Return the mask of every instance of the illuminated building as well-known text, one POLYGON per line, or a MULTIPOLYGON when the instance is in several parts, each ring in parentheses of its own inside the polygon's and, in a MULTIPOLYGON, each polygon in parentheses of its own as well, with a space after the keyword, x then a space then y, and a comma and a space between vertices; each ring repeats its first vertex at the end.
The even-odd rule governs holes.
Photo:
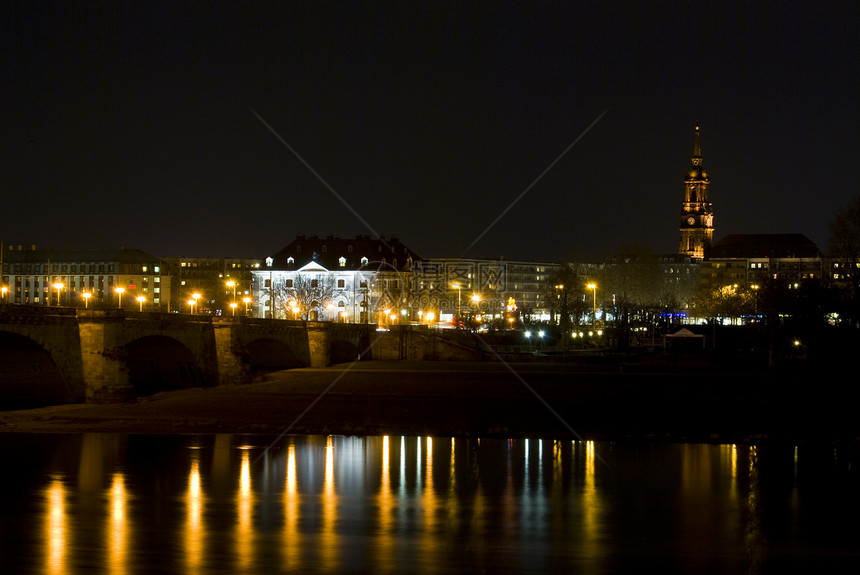
POLYGON ((9 245, 2 251, 0 284, 7 287, 8 303, 36 305, 60 305, 74 307, 117 307, 117 288, 123 288, 125 298, 134 310, 133 303, 138 296, 146 297, 147 309, 167 311, 171 290, 171 283, 168 271, 160 259, 138 249, 72 250, 39 250, 34 246, 26 247, 9 245), (84 292, 92 294, 88 303, 83 296, 84 292), (64 286, 57 291, 53 286, 59 282, 64 286))
POLYGON ((709 189, 710 182, 708 174, 702 163, 700 132, 698 125, 695 130, 693 155, 691 159, 691 165, 686 173, 684 197, 681 212, 679 253, 694 259, 701 260, 708 257, 714 233, 714 216, 709 189))
POLYGON ((374 237, 360 235, 353 238, 301 236, 267 259, 261 267, 252 271, 252 296, 256 302, 255 313, 256 317, 274 317, 278 319, 308 319, 314 321, 329 321, 388 324, 392 321, 412 321, 417 315, 413 294, 415 287, 415 273, 419 268, 420 257, 396 238, 374 237), (382 319, 382 312, 389 309, 389 313, 382 319), (392 320, 392 313, 398 319, 392 320))

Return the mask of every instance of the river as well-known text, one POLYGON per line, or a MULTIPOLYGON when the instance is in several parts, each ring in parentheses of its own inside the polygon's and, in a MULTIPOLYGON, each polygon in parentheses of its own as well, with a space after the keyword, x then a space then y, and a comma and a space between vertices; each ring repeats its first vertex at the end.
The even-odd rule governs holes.
POLYGON ((655 443, 622 443, 537 439, 457 439, 442 437, 57 434, 0 434, 4 462, 0 508, 0 573, 74 574, 79 573, 523 573, 759 573, 856 571, 860 564, 860 497, 857 448, 828 445, 730 445, 655 443))

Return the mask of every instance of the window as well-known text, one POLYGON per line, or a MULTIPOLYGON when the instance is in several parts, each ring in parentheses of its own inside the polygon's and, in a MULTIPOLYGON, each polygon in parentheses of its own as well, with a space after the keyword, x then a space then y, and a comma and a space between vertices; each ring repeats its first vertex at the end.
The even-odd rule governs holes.
POLYGON ((344 257, 340 257, 338 261, 339 265, 339 267, 344 268, 346 265, 346 260, 344 257))
POLYGON ((292 279, 289 279, 285 280, 285 286, 288 288, 292 288, 293 286, 293 281, 292 279))
POLYGON ((342 279, 338 279, 337 282, 337 287, 342 289, 345 288, 345 280, 342 279))
POLYGON ((319 285, 319 280, 315 278, 311 280, 311 287, 313 288, 317 288, 319 285))
POLYGON ((367 257, 362 257, 361 260, 360 259, 362 265, 364 265, 368 264, 368 260, 369 261, 367 257))

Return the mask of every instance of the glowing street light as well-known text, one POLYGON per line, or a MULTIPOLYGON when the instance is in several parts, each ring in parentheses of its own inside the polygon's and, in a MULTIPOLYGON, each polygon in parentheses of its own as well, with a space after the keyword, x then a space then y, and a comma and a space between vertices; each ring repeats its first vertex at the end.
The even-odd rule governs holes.
POLYGON ((232 316, 234 316, 235 318, 235 314, 236 308, 238 304, 235 301, 230 303, 230 307, 232 308, 232 316))
POLYGON ((145 297, 141 295, 136 298, 139 304, 139 311, 142 312, 143 310, 143 305, 146 301, 145 297))
MULTIPOLYGON (((194 292, 191 297, 193 302, 191 306, 191 312, 193 315, 194 311, 194 308, 198 306, 198 300, 202 297, 200 293, 194 292)), ((199 312, 199 307, 198 310, 199 312)))
POLYGON ((587 284, 587 288, 593 290, 593 329, 596 324, 596 291, 597 285, 594 283, 587 284))
POLYGON ((0 289, 0 294, 2 294, 2 299, 7 299, 8 293, 8 287, 6 286, 1 286, 0 289))
POLYGON ((248 310, 248 306, 251 301, 251 298, 249 297, 245 297, 244 296, 243 301, 245 305, 245 313, 247 316, 248 310))
POLYGON ((58 282, 53 284, 53 289, 54 287, 57 291, 57 306, 59 306, 61 302, 60 301, 60 291, 64 288, 64 284, 62 282, 58 282))
POLYGON ((190 299, 186 302, 189 304, 190 310, 190 314, 193 314, 194 312, 194 306, 196 302, 193 298, 191 299, 190 299))
POLYGON ((84 292, 81 294, 85 302, 85 309, 88 308, 88 302, 93 293, 90 292, 84 292))
POLYGON ((122 300, 125 289, 125 288, 121 287, 117 287, 115 290, 118 296, 118 308, 121 309, 122 307, 122 300))

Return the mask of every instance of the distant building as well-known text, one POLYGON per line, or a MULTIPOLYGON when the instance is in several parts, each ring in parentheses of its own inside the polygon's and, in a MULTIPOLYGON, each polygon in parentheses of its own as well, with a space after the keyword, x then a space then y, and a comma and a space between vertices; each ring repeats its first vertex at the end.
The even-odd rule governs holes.
POLYGON ((709 176, 702 163, 700 130, 698 125, 695 130, 693 155, 691 159, 691 164, 686 173, 684 195, 681 212, 679 254, 698 260, 706 259, 712 243, 714 229, 714 214, 712 204, 710 200, 710 183, 709 176))
POLYGON ((6 303, 38 305, 58 305, 78 307, 128 307, 139 310, 138 296, 145 298, 144 309, 166 311, 171 295, 171 278, 162 260, 138 249, 96 250, 39 250, 32 246, 28 249, 23 246, 7 246, 0 257, 2 274, 0 286, 6 287, 6 303))
POLYGON ((236 314, 243 313, 246 305, 243 299, 248 298, 248 308, 250 313, 252 303, 252 271, 262 266, 262 260, 253 258, 230 258, 166 257, 161 260, 168 266, 174 288, 170 306, 173 311, 185 312, 190 311, 189 301, 195 293, 201 295, 195 305, 195 312, 216 315, 230 315, 233 311, 230 304, 237 303, 236 314))
POLYGON ((769 286, 791 289, 806 281, 823 279, 825 264, 822 254, 814 242, 802 234, 734 234, 725 237, 712 246, 710 258, 702 264, 701 278, 703 286, 711 289, 729 285, 754 288, 769 286))
POLYGON ((517 311, 517 317, 537 321, 549 321, 550 313, 546 299, 551 290, 552 280, 562 266, 557 263, 516 261, 469 258, 430 258, 422 262, 418 282, 421 305, 437 311, 441 319, 449 320, 458 315, 489 315, 496 319, 502 319, 508 311, 517 311), (508 305, 515 305, 517 310, 508 310, 508 305))

